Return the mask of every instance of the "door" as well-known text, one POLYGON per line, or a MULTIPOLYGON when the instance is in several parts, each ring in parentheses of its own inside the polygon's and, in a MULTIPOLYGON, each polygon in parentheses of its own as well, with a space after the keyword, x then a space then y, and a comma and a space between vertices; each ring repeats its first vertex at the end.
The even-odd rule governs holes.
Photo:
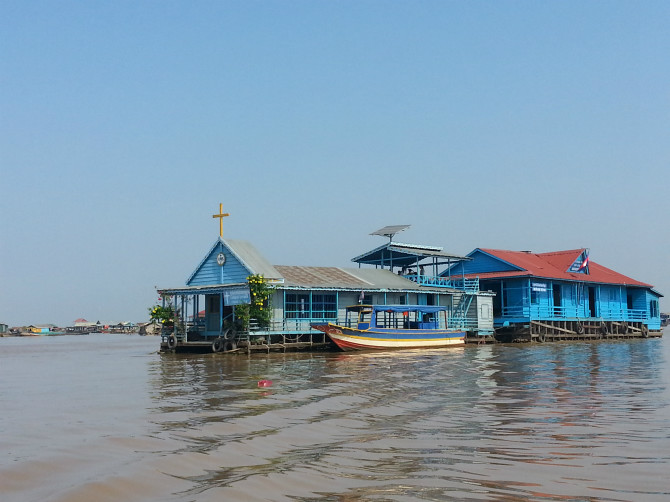
POLYGON ((501 284, 502 283, 496 282, 492 283, 487 283, 486 286, 482 287, 482 291, 487 289, 494 292, 495 294, 492 301, 493 309, 493 317, 499 317, 503 315, 503 292, 501 284))
POLYGON ((562 316, 562 308, 561 310, 562 302, 562 288, 560 284, 553 284, 552 289, 553 296, 554 314, 555 317, 559 317, 562 316))
POLYGON ((211 332, 216 332, 220 331, 220 295, 207 295, 206 314, 206 331, 211 332))

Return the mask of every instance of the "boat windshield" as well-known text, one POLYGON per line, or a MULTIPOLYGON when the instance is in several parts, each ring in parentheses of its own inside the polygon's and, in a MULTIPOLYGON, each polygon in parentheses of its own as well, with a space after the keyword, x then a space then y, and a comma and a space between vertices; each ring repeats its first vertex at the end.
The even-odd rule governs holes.
POLYGON ((447 327, 446 316, 447 307, 442 306, 420 305, 353 305, 346 308, 346 326, 361 329, 368 329, 374 327, 400 329, 435 329, 439 327, 447 327))
POLYGON ((370 326, 369 325, 373 310, 372 306, 368 305, 353 305, 346 308, 346 316, 345 325, 348 327, 355 327, 364 328, 364 325, 370 326))

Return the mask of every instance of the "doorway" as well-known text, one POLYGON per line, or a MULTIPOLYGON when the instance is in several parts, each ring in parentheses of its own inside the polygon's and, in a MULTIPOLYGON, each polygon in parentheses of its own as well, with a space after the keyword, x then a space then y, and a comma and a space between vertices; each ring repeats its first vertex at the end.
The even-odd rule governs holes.
POLYGON ((206 312, 206 330, 209 332, 216 332, 220 331, 220 301, 221 303, 220 295, 207 295, 206 312))
POLYGON ((560 284, 553 284, 552 287, 553 301, 554 311, 554 315, 561 315, 560 309, 562 304, 562 288, 560 284))

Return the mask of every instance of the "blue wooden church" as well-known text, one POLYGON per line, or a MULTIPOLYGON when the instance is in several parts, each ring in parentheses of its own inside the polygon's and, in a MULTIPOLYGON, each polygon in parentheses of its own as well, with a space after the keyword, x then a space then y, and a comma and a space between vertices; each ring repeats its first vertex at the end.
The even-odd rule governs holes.
POLYGON ((588 249, 538 253, 477 248, 467 255, 470 259, 451 266, 446 274, 480 279, 480 289, 494 291, 493 312, 497 336, 505 340, 512 339, 534 340, 623 336, 660 336, 661 322, 659 307, 660 293, 654 290, 652 285, 638 281, 591 261, 588 249))

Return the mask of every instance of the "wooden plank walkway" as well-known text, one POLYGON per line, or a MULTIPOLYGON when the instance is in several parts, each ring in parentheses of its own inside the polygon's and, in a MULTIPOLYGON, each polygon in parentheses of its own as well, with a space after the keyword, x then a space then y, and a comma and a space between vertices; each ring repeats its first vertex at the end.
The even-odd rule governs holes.
POLYGON ((168 345, 167 337, 163 337, 160 346, 161 352, 194 353, 204 353, 213 352, 225 354, 242 353, 249 354, 263 352, 286 352, 310 350, 323 350, 334 348, 334 344, 321 333, 304 337, 297 336, 293 339, 289 336, 274 336, 274 341, 269 337, 243 337, 235 342, 234 348, 228 350, 229 344, 223 344, 222 349, 215 350, 214 345, 216 338, 201 340, 179 341, 176 347, 172 348, 168 345))

